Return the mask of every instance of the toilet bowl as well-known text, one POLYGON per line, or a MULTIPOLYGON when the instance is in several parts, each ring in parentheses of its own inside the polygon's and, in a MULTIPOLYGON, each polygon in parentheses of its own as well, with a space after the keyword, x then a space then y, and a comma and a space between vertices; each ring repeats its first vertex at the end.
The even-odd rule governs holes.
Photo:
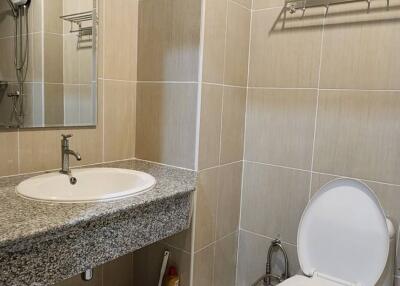
POLYGON ((283 286, 337 286, 341 285, 374 286, 392 286, 394 273, 395 233, 393 225, 386 217, 382 208, 375 194, 364 184, 356 180, 346 179, 337 179, 323 186, 312 198, 303 213, 299 226, 297 244, 298 256, 303 275, 296 275, 278 285, 283 286))

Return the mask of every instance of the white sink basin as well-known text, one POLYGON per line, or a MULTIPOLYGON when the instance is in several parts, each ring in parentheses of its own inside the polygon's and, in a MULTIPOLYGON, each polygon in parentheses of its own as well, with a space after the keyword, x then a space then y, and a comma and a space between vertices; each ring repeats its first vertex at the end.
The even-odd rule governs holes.
POLYGON ((72 170, 72 176, 77 179, 76 185, 71 184, 68 176, 60 173, 51 173, 42 175, 25 180, 16 187, 17 194, 25 198, 35 200, 49 202, 72 203, 97 202, 115 200, 137 195, 149 190, 155 185, 156 181, 154 177, 146 173, 127 169, 105 168, 89 168, 83 169, 72 170))

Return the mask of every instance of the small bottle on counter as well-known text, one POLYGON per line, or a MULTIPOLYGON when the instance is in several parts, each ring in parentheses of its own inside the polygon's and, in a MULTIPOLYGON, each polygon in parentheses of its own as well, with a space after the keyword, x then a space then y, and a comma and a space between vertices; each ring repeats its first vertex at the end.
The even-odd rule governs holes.
POLYGON ((179 286, 179 277, 177 273, 177 269, 175 267, 171 266, 168 271, 167 277, 166 277, 164 286, 179 286))

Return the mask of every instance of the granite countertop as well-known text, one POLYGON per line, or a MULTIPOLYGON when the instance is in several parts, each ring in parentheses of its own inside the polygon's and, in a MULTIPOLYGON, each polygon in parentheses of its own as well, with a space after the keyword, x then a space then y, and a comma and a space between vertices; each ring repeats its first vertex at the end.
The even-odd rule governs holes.
POLYGON ((5 249, 10 248, 17 249, 33 243, 47 240, 68 234, 69 229, 98 220, 105 217, 109 218, 125 212, 129 212, 139 207, 162 200, 186 195, 195 190, 196 178, 196 172, 138 160, 132 160, 119 162, 95 165, 89 167, 110 167, 132 169, 145 172, 154 176, 157 181, 156 185, 152 190, 137 196, 111 202, 72 204, 42 203, 21 198, 15 192, 15 188, 21 181, 39 174, 0 178, 0 248, 5 249))

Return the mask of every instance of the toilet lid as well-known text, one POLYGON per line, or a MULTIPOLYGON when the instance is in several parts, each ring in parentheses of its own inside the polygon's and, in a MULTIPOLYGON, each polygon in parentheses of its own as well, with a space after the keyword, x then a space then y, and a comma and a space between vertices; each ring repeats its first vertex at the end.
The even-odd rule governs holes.
POLYGON ((306 208, 301 219, 298 232, 298 254, 301 267, 305 274, 311 276, 316 272, 337 279, 360 285, 368 286, 375 285, 384 270, 387 261, 389 249, 389 235, 385 215, 375 194, 364 184, 358 181, 349 179, 339 179, 331 182, 322 187, 313 197, 306 208))

